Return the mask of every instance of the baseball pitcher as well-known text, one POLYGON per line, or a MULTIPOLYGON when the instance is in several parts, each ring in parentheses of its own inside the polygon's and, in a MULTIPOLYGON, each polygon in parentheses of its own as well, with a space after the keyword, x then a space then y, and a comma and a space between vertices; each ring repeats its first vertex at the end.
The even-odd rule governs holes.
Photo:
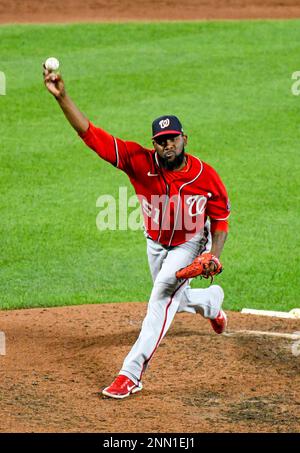
POLYGON ((217 284, 204 289, 192 289, 189 284, 192 278, 200 275, 205 278, 212 278, 223 270, 219 260, 228 232, 229 203, 226 190, 219 176, 213 168, 193 155, 186 153, 187 137, 178 118, 172 115, 166 115, 154 120, 152 124, 152 139, 153 149, 147 149, 135 142, 121 140, 91 123, 80 111, 68 95, 66 91, 64 82, 60 75, 44 68, 44 82, 47 89, 55 98, 69 122, 84 142, 103 159, 127 174, 140 202, 144 220, 148 260, 153 282, 153 286, 146 315, 138 338, 125 359, 118 375, 111 385, 103 390, 103 396, 121 399, 142 390, 142 377, 151 359, 169 328, 176 313, 180 312, 199 313, 210 321, 212 327, 218 335, 225 331, 227 320, 222 305, 224 294, 222 288, 217 284))

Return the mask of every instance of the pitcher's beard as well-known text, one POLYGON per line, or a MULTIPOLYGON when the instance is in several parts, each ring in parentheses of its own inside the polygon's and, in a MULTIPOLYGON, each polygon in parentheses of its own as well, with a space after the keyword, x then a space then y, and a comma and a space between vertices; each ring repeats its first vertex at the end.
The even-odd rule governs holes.
POLYGON ((183 148, 182 153, 175 157, 176 158, 172 161, 170 161, 166 158, 162 157, 158 155, 158 158, 163 168, 164 168, 167 170, 175 170, 181 166, 184 160, 185 156, 185 151, 183 148))

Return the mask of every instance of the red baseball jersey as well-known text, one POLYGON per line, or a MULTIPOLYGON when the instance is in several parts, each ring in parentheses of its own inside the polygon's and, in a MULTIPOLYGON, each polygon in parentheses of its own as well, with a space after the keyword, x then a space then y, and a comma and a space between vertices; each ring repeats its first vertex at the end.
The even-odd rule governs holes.
POLYGON ((197 233, 203 230, 208 216, 210 218, 212 231, 219 230, 228 231, 228 219, 230 212, 228 197, 225 187, 215 170, 197 157, 187 154, 187 164, 181 171, 172 171, 164 169, 160 164, 157 153, 153 150, 145 148, 134 142, 124 141, 111 135, 102 129, 97 127, 90 123, 87 131, 80 135, 84 142, 102 158, 127 174, 134 188, 141 205, 146 232, 154 240, 166 246, 176 246, 189 240, 197 233))

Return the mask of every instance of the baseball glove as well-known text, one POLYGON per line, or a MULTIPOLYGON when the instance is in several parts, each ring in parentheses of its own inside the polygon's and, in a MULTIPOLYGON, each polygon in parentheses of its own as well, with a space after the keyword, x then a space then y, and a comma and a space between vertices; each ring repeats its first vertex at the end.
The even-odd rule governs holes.
POLYGON ((197 256, 191 264, 183 268, 176 272, 176 279, 187 279, 196 277, 200 276, 204 278, 210 278, 213 280, 214 276, 222 272, 222 265, 217 257, 210 253, 205 253, 197 256))

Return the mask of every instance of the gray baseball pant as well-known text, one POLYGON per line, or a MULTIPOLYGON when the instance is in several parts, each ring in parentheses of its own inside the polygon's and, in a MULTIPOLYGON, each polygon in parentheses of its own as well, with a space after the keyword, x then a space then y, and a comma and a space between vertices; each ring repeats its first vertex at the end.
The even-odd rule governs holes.
POLYGON ((189 285, 189 280, 178 281, 175 276, 176 271, 192 262, 196 256, 205 251, 210 250, 211 244, 210 237, 205 246, 201 245, 201 237, 199 233, 187 242, 178 246, 167 248, 147 237, 147 251, 149 264, 154 284, 149 301, 146 315, 138 338, 124 361, 120 374, 127 376, 136 384, 140 381, 153 355, 169 328, 176 313, 179 312, 200 313, 203 317, 212 319, 216 318, 221 307, 224 296, 222 288, 216 284, 204 289, 192 289, 189 285))

